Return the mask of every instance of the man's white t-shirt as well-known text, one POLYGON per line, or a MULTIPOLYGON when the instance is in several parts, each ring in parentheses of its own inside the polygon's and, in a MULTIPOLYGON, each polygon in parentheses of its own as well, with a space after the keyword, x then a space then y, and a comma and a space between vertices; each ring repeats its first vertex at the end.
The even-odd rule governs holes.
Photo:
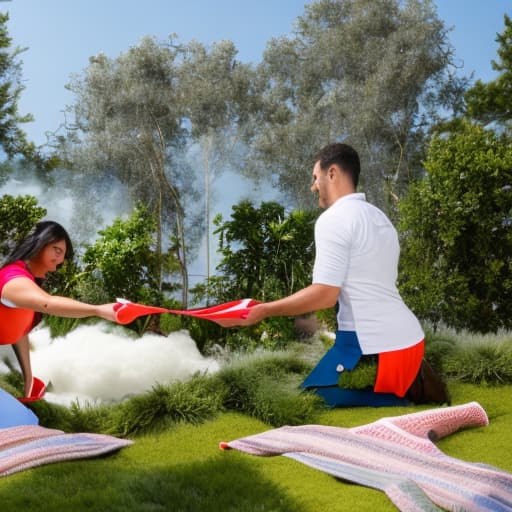
POLYGON ((338 316, 338 329, 344 331, 355 331, 363 354, 373 354, 406 348, 418 343, 425 337, 418 320, 401 299, 396 284, 400 249, 396 230, 385 214, 367 201, 363 193, 353 193, 339 199, 320 215, 315 226, 316 257, 313 272, 313 283, 341 287, 338 316))

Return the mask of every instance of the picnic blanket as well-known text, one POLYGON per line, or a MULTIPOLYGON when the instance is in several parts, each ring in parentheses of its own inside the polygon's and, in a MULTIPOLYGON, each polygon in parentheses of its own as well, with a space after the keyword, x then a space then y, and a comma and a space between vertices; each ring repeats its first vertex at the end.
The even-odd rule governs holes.
POLYGON ((353 428, 344 428, 318 425, 286 426, 219 445, 223 449, 233 448, 253 455, 266 456, 283 455, 337 477, 383 491, 400 510, 409 512, 420 511, 446 510, 483 511, 512 511, 512 475, 492 466, 464 461, 445 455, 432 442, 463 428, 488 426, 488 418, 482 407, 475 402, 462 405, 429 410, 400 416, 383 418, 367 425, 353 428))
POLYGON ((59 430, 45 428, 37 425, 24 425, 0 429, 0 477, 40 465, 62 461, 95 457, 115 451, 132 444, 132 441, 101 434, 83 433, 65 433, 59 430))

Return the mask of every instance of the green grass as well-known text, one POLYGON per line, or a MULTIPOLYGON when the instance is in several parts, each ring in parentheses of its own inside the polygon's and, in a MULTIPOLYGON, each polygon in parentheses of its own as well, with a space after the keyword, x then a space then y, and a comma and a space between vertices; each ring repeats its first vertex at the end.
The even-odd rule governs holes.
MULTIPOLYGON (((51 464, 0 478, 0 503, 3 511, 53 511, 72 510, 77 512, 114 511, 232 511, 315 512, 319 510, 340 511, 391 511, 396 509, 383 493, 339 480, 284 457, 256 457, 234 451, 221 451, 217 444, 286 424, 316 423, 344 427, 350 427, 369 423, 381 417, 406 414, 436 406, 381 408, 324 409, 314 395, 299 392, 298 385, 326 349, 321 340, 293 345, 286 351, 245 355, 235 354, 216 375, 196 375, 188 381, 167 386, 155 385, 153 390, 115 405, 62 407, 42 401, 32 405, 43 425, 71 432, 101 432, 134 439, 134 445, 102 458, 51 464)), ((453 405, 476 401, 484 407, 490 419, 489 427, 458 432, 436 443, 444 453, 464 460, 490 464, 512 473, 512 402, 512 367, 511 332, 483 338, 441 329, 427 333, 427 354, 448 380, 453 405)), ((11 392, 21 392, 21 377, 13 373, 0 378, 0 385, 11 392)))
MULTIPOLYGON (((115 454, 102 458, 51 464, 11 475, 0 480, 0 501, 3 511, 47 512, 69 510, 76 512, 115 511, 250 511, 316 512, 320 510, 339 511, 391 511, 396 509, 383 493, 341 481, 285 457, 256 457, 234 451, 221 451, 217 444, 272 428, 268 423, 238 412, 223 412, 200 424, 176 423, 156 433, 134 436, 135 444, 115 454)), ((464 460, 487 463, 512 473, 512 428, 511 386, 493 387, 451 382, 450 389, 454 405, 476 400, 485 408, 490 420, 490 426, 456 433, 436 443, 444 453, 464 460)), ((346 427, 369 423, 383 416, 394 416, 428 408, 424 406, 411 408, 360 408, 323 410, 316 419, 318 423, 346 427)))

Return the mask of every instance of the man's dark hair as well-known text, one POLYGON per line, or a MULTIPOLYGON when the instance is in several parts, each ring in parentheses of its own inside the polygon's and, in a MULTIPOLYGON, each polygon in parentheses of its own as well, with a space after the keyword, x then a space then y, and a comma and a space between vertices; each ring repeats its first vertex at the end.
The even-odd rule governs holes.
POLYGON ((47 245, 54 242, 65 241, 66 245, 66 250, 65 259, 71 259, 73 252, 72 244, 69 236, 66 230, 59 224, 53 221, 40 221, 35 226, 31 232, 16 246, 1 267, 13 263, 18 260, 28 260, 37 254, 47 245))
POLYGON ((347 144, 341 143, 332 143, 322 148, 318 153, 315 161, 320 163, 320 167, 325 172, 331 165, 336 164, 346 173, 351 177, 354 187, 357 188, 360 171, 360 162, 358 152, 347 144))

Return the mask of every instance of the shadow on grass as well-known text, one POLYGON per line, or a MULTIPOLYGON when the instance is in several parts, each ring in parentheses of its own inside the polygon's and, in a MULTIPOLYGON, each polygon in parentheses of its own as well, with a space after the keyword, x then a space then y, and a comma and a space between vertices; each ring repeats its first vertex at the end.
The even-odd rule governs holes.
POLYGON ((170 511, 183 512, 260 511, 290 512, 300 510, 299 506, 277 486, 264 478, 245 461, 214 457, 201 462, 149 468, 120 468, 118 463, 108 468, 109 462, 101 458, 85 461, 76 461, 49 465, 2 478, 0 488, 0 502, 4 511, 22 510, 26 512, 43 510, 49 512, 66 510, 95 512, 100 511, 119 512, 170 511))
POLYGON ((160 471, 153 470, 128 483, 129 495, 137 497, 137 503, 133 503, 134 509, 145 510, 140 508, 141 503, 149 510, 163 509, 185 511, 263 511, 296 511, 300 508, 273 483, 266 481, 244 461, 211 460, 204 463, 195 463, 178 469, 160 471))

